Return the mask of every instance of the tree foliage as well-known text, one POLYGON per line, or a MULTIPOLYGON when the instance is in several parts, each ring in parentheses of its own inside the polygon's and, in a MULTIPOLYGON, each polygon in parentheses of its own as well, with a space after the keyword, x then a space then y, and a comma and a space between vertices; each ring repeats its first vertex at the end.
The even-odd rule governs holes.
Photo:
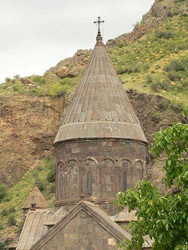
MULTIPOLYGON (((161 130, 155 134, 154 143, 150 151, 154 153, 156 160, 162 155, 166 157, 165 162, 163 167, 164 171, 164 180, 166 187, 173 189, 163 196, 149 181, 144 180, 139 183, 134 190, 130 189, 125 193, 118 193, 118 198, 117 203, 121 209, 128 205, 129 211, 136 210, 138 221, 130 223, 132 238, 131 242, 127 241, 121 244, 125 250, 141 249, 144 242, 144 236, 148 235, 153 241, 152 249, 160 250, 171 249, 179 250, 188 249, 188 125, 179 123, 178 122, 165 130, 161 130), (173 193, 172 190, 176 190, 173 193)), ((185 110, 182 115, 186 116, 188 110, 185 110)))

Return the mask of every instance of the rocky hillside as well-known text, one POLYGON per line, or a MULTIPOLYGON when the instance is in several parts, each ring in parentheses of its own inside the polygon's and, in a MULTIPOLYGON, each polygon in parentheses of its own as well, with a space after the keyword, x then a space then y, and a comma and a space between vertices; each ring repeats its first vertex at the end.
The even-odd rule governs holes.
POLYGON ((109 40, 107 44, 108 48, 118 44, 120 41, 124 41, 126 43, 131 43, 139 39, 149 32, 154 28, 159 27, 163 22, 172 17, 176 15, 184 16, 185 15, 186 16, 188 12, 188 1, 186 0, 156 0, 151 8, 148 13, 147 13, 143 16, 142 20, 136 23, 133 31, 129 33, 125 34, 123 34, 117 38, 109 40))
POLYGON ((0 100, 0 157, 1 161, 0 166, 0 182, 5 183, 9 186, 11 185, 25 172, 36 165, 39 161, 52 154, 52 146, 58 127, 60 118, 62 114, 65 104, 64 97, 57 98, 43 97, 15 96, 10 97, 2 96, 1 95, 0 100))
MULTIPOLYGON (((8 185, 9 189, 6 197, 0 204, 0 241, 9 241, 18 235, 21 227, 22 215, 21 208, 38 175, 40 187, 51 206, 54 199, 54 180, 50 177, 49 172, 54 163, 53 152, 53 143, 64 108, 68 104, 83 71, 89 59, 91 50, 78 50, 73 57, 62 60, 55 66, 46 71, 44 76, 33 75, 22 79, 17 75, 13 79, 7 78, 5 83, 0 85, 0 174, 0 182, 8 185), (9 216, 13 216, 16 220, 15 225, 10 225, 9 216)), ((107 49, 122 83, 139 118, 149 143, 153 142, 153 134, 161 128, 165 128, 175 122, 179 121, 186 122, 181 116, 181 112, 184 106, 188 105, 188 21, 187 0, 156 0, 151 9, 136 26, 133 32, 121 36, 108 42, 107 49)), ((162 174, 159 167, 159 163, 154 163, 149 173, 154 184, 164 191, 161 181, 162 174)))

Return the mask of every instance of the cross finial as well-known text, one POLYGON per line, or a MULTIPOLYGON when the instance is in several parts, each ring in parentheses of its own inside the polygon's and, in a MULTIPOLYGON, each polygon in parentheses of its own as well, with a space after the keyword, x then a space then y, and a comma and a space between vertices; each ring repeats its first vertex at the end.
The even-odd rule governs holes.
POLYGON ((98 25, 98 32, 97 36, 101 36, 101 32, 100 27, 101 24, 105 22, 102 20, 101 19, 99 16, 96 22, 95 20, 94 23, 98 25))

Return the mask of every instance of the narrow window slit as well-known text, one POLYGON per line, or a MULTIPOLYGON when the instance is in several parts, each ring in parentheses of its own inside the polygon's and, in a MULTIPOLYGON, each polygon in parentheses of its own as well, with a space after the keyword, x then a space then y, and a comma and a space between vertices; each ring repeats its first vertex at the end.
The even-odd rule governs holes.
POLYGON ((87 178, 88 190, 88 195, 91 195, 92 193, 92 178, 91 173, 89 170, 87 178))

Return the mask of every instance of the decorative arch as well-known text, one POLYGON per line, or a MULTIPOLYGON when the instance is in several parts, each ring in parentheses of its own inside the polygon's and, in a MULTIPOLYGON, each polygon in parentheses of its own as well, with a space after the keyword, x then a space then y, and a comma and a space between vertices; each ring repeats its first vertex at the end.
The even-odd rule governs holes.
POLYGON ((91 157, 88 157, 84 159, 82 163, 82 182, 81 180, 82 186, 82 190, 84 197, 88 197, 92 195, 92 196, 99 197, 100 195, 100 180, 99 175, 100 177, 99 171, 98 162, 95 158, 91 157))
POLYGON ((66 185, 67 189, 67 197, 71 198, 75 198, 79 196, 80 194, 80 186, 79 175, 80 177, 79 170, 79 162, 78 160, 74 158, 75 159, 69 159, 71 160, 67 161, 67 181, 66 185))
POLYGON ((139 160, 135 160, 134 174, 135 180, 135 186, 137 185, 139 181, 141 181, 144 177, 145 170, 144 163, 143 161, 138 159, 139 160))
POLYGON ((127 162, 127 165, 128 163, 131 167, 132 165, 131 160, 128 158, 120 158, 118 161, 118 166, 121 167, 123 166, 121 165, 125 162, 127 162))
POLYGON ((119 179, 118 181, 120 186, 122 186, 118 189, 124 192, 125 190, 125 189, 130 188, 132 187, 132 183, 133 177, 132 167, 131 160, 127 158, 121 158, 118 162, 118 164, 120 168, 119 179), (125 187, 126 185, 126 188, 125 187))
POLYGON ((56 165, 56 196, 59 200, 60 197, 60 200, 63 196, 63 192, 64 188, 63 186, 65 177, 64 177, 66 173, 65 172, 65 166, 64 161, 58 161, 56 165))
POLYGON ((84 158, 82 162, 91 161, 95 162, 96 165, 98 165, 98 161, 93 157, 87 157, 85 158, 84 158))
POLYGON ((79 160, 76 158, 72 158, 68 160, 67 159, 66 165, 70 165, 68 164, 74 162, 79 165, 79 160))
POLYGON ((100 163, 101 179, 101 193, 103 198, 107 198, 110 196, 111 198, 114 194, 114 198, 117 192, 117 187, 116 182, 117 184, 116 175, 117 177, 116 168, 116 162, 113 158, 107 157, 108 158, 104 158, 100 163))
POLYGON ((59 172, 63 171, 65 165, 64 161, 60 160, 62 161, 58 161, 56 165, 57 165, 57 172, 59 172))
POLYGON ((116 162, 113 158, 107 157, 108 158, 104 158, 101 162, 100 165, 102 166, 106 165, 107 166, 114 166, 115 167, 116 166, 116 162))
POLYGON ((64 165, 65 165, 65 162, 62 160, 60 160, 55 164, 58 165, 61 163, 64 165))

